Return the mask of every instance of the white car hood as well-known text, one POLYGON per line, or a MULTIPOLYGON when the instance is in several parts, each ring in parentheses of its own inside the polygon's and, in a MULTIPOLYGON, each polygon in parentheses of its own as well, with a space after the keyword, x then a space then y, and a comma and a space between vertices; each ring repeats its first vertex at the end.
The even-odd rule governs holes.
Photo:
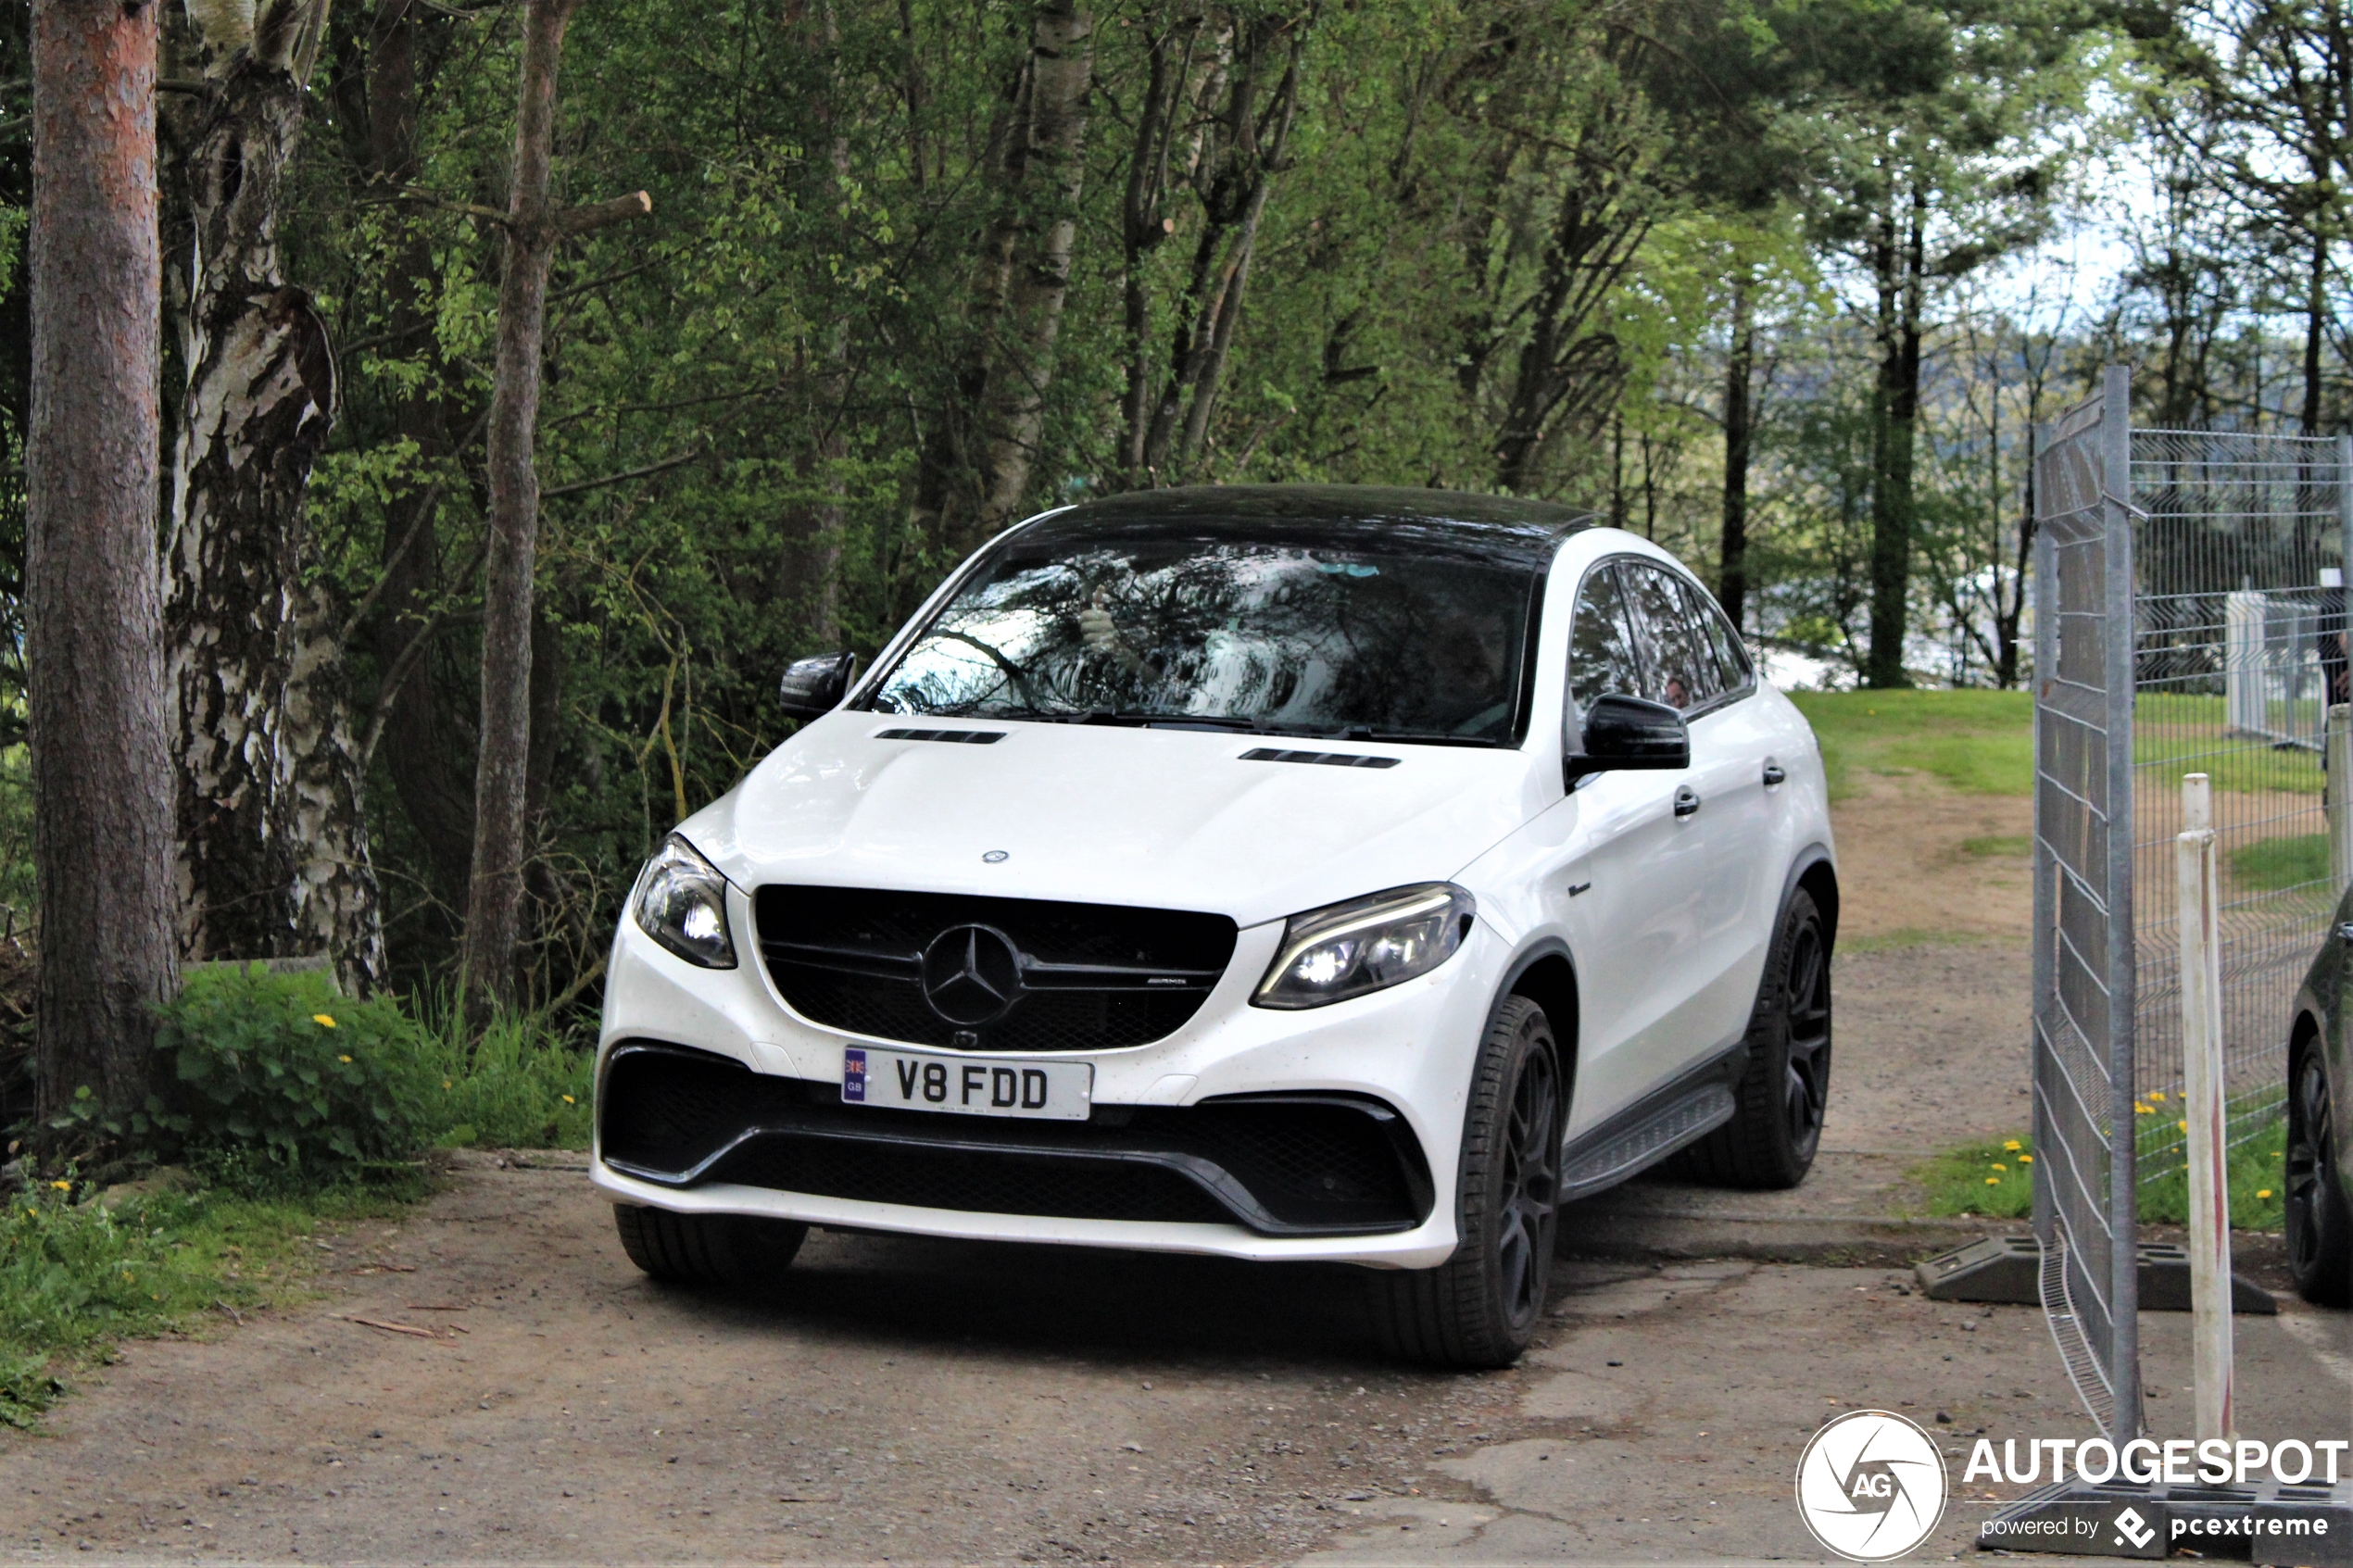
POLYGON ((746 890, 770 883, 910 889, 1218 911, 1246 926, 1400 884, 1448 879, 1542 808, 1538 770, 1523 751, 1440 746, 1324 742, 1217 733, 1010 721, 927 721, 846 709, 812 723, 680 831, 746 890), (1243 753, 1263 746, 1397 758, 1396 767, 1378 768, 1241 760, 1243 753), (888 728, 1001 730, 1005 738, 987 745, 876 739, 888 728))

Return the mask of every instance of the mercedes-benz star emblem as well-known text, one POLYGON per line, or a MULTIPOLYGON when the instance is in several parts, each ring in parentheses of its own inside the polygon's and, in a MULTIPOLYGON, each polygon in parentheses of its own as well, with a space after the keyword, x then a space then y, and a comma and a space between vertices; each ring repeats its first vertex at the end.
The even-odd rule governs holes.
POLYGON ((995 929, 976 924, 950 928, 935 938, 922 956, 922 985, 931 1007, 941 1018, 960 1025, 982 1025, 1001 1017, 1020 997, 1022 990, 1018 954, 1011 939, 995 929))

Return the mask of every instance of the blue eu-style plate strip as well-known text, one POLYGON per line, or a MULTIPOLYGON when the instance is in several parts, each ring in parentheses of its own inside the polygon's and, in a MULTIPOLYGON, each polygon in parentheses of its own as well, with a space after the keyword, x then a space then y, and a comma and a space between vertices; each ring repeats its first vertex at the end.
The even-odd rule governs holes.
POLYGON ((860 1047, 846 1047, 841 1096, 844 1102, 864 1102, 866 1098, 867 1060, 865 1050, 860 1047))

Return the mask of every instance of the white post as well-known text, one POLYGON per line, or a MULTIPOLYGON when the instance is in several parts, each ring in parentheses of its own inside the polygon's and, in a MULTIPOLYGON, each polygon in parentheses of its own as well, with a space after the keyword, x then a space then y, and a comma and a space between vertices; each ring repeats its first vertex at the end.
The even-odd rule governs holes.
POLYGON ((2353 881, 2353 706, 2334 703, 2327 709, 2324 792, 2327 812, 2333 900, 2341 897, 2353 881))
POLYGON ((2208 775, 2194 772, 2182 779, 2183 830, 2177 838, 2182 1029, 2184 1069, 2192 1288, 2196 1437, 2200 1439, 2234 1437, 2232 1276, 2228 1205, 2220 952, 2218 863, 2208 775))

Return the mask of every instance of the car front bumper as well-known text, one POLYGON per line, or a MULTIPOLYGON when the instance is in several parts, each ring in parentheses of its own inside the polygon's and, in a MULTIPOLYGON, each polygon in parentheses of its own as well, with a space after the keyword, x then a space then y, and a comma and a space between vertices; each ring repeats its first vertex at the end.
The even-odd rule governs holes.
MULTIPOLYGON (((1092 1119, 1075 1124, 861 1109, 837 1102, 846 1047, 922 1048, 812 1024, 787 1008, 751 943, 733 971, 705 971, 675 959, 624 919, 610 960, 598 1070, 598 1116, 591 1180, 611 1198, 682 1211, 760 1216, 845 1228, 956 1237, 1402 1267, 1432 1267, 1454 1249, 1455 1173, 1472 1061, 1510 954, 1501 938, 1480 923, 1446 964, 1416 981, 1327 1008, 1284 1012, 1247 1005, 1282 935, 1279 921, 1240 931, 1232 960, 1197 1014, 1170 1036, 1140 1047, 1045 1057, 1093 1066, 1092 1119), (1255 1206, 1217 1175, 1284 1167, 1293 1191, 1315 1173, 1317 1144, 1230 1158, 1198 1135, 1232 1122, 1323 1116, 1353 1103, 1397 1147, 1414 1202, 1383 1223, 1313 1223, 1276 1200, 1255 1206), (673 1115, 712 1126, 707 1145, 672 1159, 648 1159, 640 1137, 609 1157, 608 1119, 655 1082, 637 1071, 670 1047, 751 1074, 673 1115), (993 1172, 990 1163, 1082 1173, 1093 1185, 1078 1214, 1026 1211, 1055 1205, 1027 1196, 1017 1212, 990 1211, 990 1182, 926 1189, 921 1170, 993 1172), (1114 1218, 1134 1206, 1100 1196, 1102 1184, 1145 1180, 1139 1165, 1184 1176, 1228 1203, 1173 1205, 1188 1217, 1114 1218)), ((753 929, 748 898, 732 891, 729 915, 738 937, 753 929)))

